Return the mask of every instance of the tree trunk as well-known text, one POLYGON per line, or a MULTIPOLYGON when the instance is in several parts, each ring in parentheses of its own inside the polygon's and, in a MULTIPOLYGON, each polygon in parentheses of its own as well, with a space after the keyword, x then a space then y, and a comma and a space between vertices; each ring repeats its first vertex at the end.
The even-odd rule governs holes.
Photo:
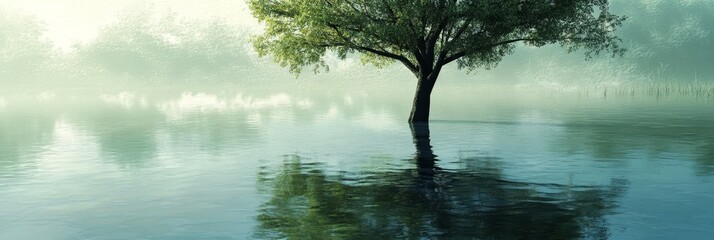
POLYGON ((415 94, 413 102, 413 106, 410 114, 409 121, 411 123, 428 123, 429 119, 430 105, 430 96, 436 81, 436 74, 423 74, 419 76, 415 94))
POLYGON ((415 123, 409 123, 413 138, 413 142, 416 148, 416 156, 417 164, 420 168, 423 166, 434 168, 436 156, 433 152, 432 147, 430 141, 430 136, 429 123, 421 122, 415 123))

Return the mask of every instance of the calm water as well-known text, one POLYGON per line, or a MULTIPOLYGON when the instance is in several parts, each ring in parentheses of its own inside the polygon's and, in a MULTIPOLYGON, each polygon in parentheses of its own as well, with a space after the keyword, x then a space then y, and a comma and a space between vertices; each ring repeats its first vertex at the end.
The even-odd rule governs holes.
POLYGON ((408 239, 530 239, 710 239, 714 234, 714 155, 714 100, 682 97, 587 97, 583 96, 459 97, 443 94, 435 99, 432 123, 428 126, 407 126, 408 97, 373 96, 369 92, 308 94, 274 93, 255 94, 196 92, 155 95, 128 91, 77 95, 51 92, 0 95, 0 239, 381 239, 394 237, 408 239))

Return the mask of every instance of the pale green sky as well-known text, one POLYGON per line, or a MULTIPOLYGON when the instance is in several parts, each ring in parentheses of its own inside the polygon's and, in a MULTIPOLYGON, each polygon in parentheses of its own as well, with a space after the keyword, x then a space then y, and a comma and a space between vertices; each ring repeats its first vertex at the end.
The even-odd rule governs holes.
POLYGON ((183 17, 192 18, 223 18, 246 27, 254 28, 258 25, 251 15, 244 1, 236 0, 205 0, 201 1, 191 0, 154 0, 146 1, 124 0, 24 0, 20 1, 14 0, 0 0, 0 7, 11 10, 17 10, 35 16, 44 22, 48 28, 47 37, 59 48, 68 49, 72 43, 91 41, 96 35, 97 31, 100 27, 116 20, 117 14, 126 9, 136 9, 138 5, 150 8, 158 13, 172 11, 183 17))

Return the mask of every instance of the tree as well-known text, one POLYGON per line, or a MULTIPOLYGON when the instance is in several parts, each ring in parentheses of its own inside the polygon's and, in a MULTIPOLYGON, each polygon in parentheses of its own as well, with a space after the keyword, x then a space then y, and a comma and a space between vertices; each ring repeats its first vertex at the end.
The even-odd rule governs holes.
POLYGON ((46 30, 44 24, 34 17, 4 9, 0 7, 0 82, 6 84, 16 80, 25 80, 29 78, 38 76, 38 74, 46 70, 47 64, 52 56, 52 43, 46 38, 42 36, 46 30))
POLYGON ((431 92, 444 65, 457 61, 459 69, 489 68, 494 66, 506 55, 510 54, 519 42, 538 47, 548 44, 560 44, 570 52, 583 48, 587 58, 605 51, 619 56, 625 51, 619 45, 620 40, 613 33, 625 18, 610 13, 608 0, 318 0, 248 0, 249 6, 256 18, 266 24, 265 32, 252 41, 260 56, 272 55, 281 66, 288 66, 292 72, 298 73, 304 66, 327 67, 323 58, 327 53, 335 53, 342 59, 353 53, 359 53, 364 63, 371 63, 379 67, 397 61, 407 67, 416 77, 418 82, 409 122, 428 122, 431 92))
POLYGON ((164 77, 172 79, 194 78, 209 74, 213 77, 222 76, 236 73, 239 65, 249 66, 250 62, 245 53, 241 34, 233 26, 217 21, 202 22, 189 20, 178 16, 172 12, 163 15, 155 16, 152 8, 136 10, 119 14, 118 21, 101 28, 95 41, 77 46, 78 55, 83 64, 81 67, 96 66, 98 70, 113 74, 124 74, 136 77, 164 77))

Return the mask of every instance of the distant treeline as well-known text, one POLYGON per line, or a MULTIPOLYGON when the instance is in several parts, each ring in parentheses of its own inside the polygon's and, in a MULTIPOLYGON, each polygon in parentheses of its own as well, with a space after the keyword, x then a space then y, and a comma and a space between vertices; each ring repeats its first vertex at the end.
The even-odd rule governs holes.
POLYGON ((32 16, 11 13, 7 11, 0 11, 0 56, 0 75, 3 82, 50 77, 57 78, 96 77, 161 78, 180 79, 185 78, 235 76, 236 73, 255 67, 250 55, 247 34, 231 23, 215 20, 207 21, 187 20, 171 14, 160 16, 144 11, 119 15, 118 21, 100 29, 97 38, 91 42, 74 44, 69 52, 54 48, 51 42, 43 36, 45 30, 43 24, 32 16))

